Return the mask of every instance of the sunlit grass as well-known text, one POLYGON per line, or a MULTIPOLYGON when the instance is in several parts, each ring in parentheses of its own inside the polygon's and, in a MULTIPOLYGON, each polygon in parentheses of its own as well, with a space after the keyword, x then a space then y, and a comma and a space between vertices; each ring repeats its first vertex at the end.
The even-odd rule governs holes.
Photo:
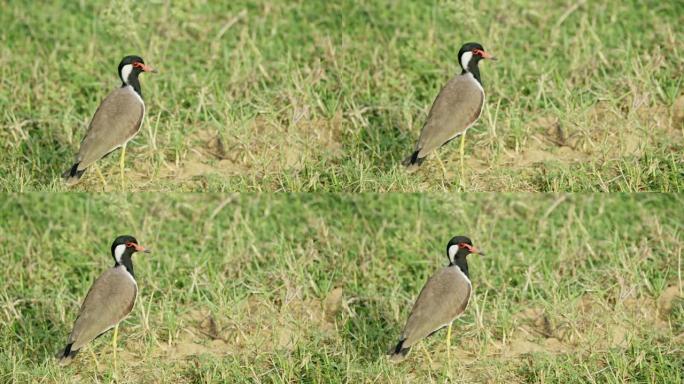
MULTIPOLYGON (((682 191, 684 104, 681 79, 684 67, 683 29, 677 2, 595 2, 535 1, 435 2, 387 1, 357 2, 204 2, 12 2, 0 11, 0 81, 5 92, 0 93, 0 188, 7 190, 65 190, 58 177, 70 164, 98 103, 119 83, 115 68, 122 56, 136 52, 161 71, 142 79, 148 114, 140 134, 129 147, 127 184, 131 190, 202 190, 389 191, 465 190, 598 191, 682 191), (477 40, 500 59, 481 68, 488 101, 480 122, 468 133, 465 178, 461 184, 457 145, 446 145, 417 172, 408 175, 398 163, 410 153, 434 97, 448 78, 459 71, 456 54, 462 42, 477 40)), ((98 163, 110 182, 105 188, 91 170, 76 190, 119 190, 115 155, 98 163)))
POLYGON ((207 383, 212 382, 444 382, 447 377, 464 382, 681 383, 684 306, 682 299, 682 205, 681 197, 664 195, 491 195, 300 195, 228 196, 205 194, 145 194, 117 195, 28 194, 4 197, 0 207, 0 258, 4 261, 0 279, 0 382, 108 382, 115 374, 121 382, 207 383), (108 249, 115 235, 130 233, 154 252, 134 259, 140 294, 132 315, 121 324, 118 372, 112 372, 110 333, 95 341, 67 368, 57 366, 53 356, 62 348, 80 304, 92 280, 113 263, 108 249), (400 334, 411 305, 428 276, 446 263, 445 246, 451 236, 466 233, 487 256, 469 258, 474 297, 467 311, 455 324, 449 370, 442 331, 424 343, 433 363, 419 347, 401 364, 391 364, 384 356, 400 334), (94 351, 101 367, 98 371, 88 349, 94 351))

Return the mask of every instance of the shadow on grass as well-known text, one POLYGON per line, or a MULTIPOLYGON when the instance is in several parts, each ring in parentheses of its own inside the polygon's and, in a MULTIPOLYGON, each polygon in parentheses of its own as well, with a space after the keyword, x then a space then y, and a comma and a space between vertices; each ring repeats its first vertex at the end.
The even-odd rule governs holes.
POLYGON ((394 167, 402 162, 404 158, 410 154, 417 138, 412 136, 412 132, 408 132, 403 127, 405 123, 398 113, 383 110, 373 109, 365 114, 365 117, 368 121, 368 125, 361 130, 358 136, 357 141, 354 145, 358 148, 358 152, 364 163, 369 163, 379 171, 384 172, 388 172, 394 167))
POLYGON ((384 358, 395 344, 399 335, 401 325, 388 321, 391 316, 391 309, 389 305, 380 300, 365 298, 353 304, 350 309, 354 312, 354 316, 349 318, 344 327, 340 336, 343 341, 353 351, 353 355, 360 359, 363 362, 375 362, 384 358))

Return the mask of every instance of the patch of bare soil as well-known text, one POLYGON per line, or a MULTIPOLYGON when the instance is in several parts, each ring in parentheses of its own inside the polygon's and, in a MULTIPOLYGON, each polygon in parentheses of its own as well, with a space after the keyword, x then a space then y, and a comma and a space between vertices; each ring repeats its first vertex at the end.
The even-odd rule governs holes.
POLYGON ((672 127, 675 130, 680 129, 678 130, 684 129, 684 95, 682 95, 677 98, 673 104, 672 118, 673 122, 672 127))
POLYGON ((681 140, 684 120, 684 96, 680 96, 674 104, 671 111, 665 106, 652 101, 650 95, 635 96, 631 105, 620 108, 607 102, 600 102, 585 110, 569 114, 570 117, 562 119, 554 115, 541 116, 531 121, 527 125, 530 135, 522 142, 517 150, 506 150, 503 157, 495 159, 494 154, 487 151, 473 151, 466 159, 468 168, 478 174, 485 173, 490 167, 504 165, 515 168, 526 168, 548 162, 571 163, 592 160, 607 160, 633 156, 641 156, 655 146, 664 145, 669 137, 675 140, 681 140))
POLYGON ((238 354, 258 354, 265 350, 293 350, 298 343, 316 334, 325 337, 335 337, 335 316, 343 306, 343 293, 341 288, 335 288, 324 300, 304 299, 295 294, 278 304, 263 301, 256 296, 252 296, 238 304, 232 309, 236 316, 223 316, 199 310, 188 313, 182 321, 187 325, 171 343, 162 346, 161 353, 164 358, 182 360, 198 355, 207 354, 216 356, 238 354))
POLYGON ((169 344, 165 344, 161 346, 161 353, 164 357, 175 360, 181 360, 191 356, 206 354, 221 355, 225 355, 235 353, 236 349, 223 336, 222 332, 213 314, 208 311, 204 312, 195 310, 187 314, 185 321, 189 326, 183 329, 173 342, 169 344))
POLYGON ((539 309, 529 309, 516 316, 516 320, 519 325, 512 334, 509 343, 501 345, 503 355, 514 356, 534 352, 557 353, 579 353, 617 348, 626 348, 629 343, 629 337, 647 329, 651 332, 668 332, 668 323, 662 311, 671 309, 672 301, 678 296, 679 288, 671 285, 658 299, 628 297, 612 307, 607 303, 597 301, 589 295, 582 297, 574 308, 569 308, 578 316, 552 316, 539 309))
POLYGON ((257 118, 245 129, 237 130, 227 129, 224 135, 219 134, 218 130, 201 128, 197 133, 188 138, 188 150, 176 164, 171 164, 161 177, 185 180, 212 174, 224 176, 249 175, 256 177, 263 177, 271 175, 280 175, 287 171, 301 170, 305 164, 320 158, 340 156, 342 151, 340 135, 342 118, 341 114, 328 120, 310 117, 308 111, 298 111, 290 124, 286 125, 257 118))
POLYGON ((671 314, 675 301, 683 299, 684 297, 681 292, 679 287, 676 285, 672 285, 665 289, 659 297, 657 302, 658 306, 659 312, 662 318, 665 319, 671 314))
POLYGON ((508 161, 513 161, 516 166, 525 167, 538 163, 551 161, 568 162, 580 161, 586 159, 587 155, 580 147, 580 139, 577 132, 568 133, 562 122, 557 117, 541 117, 534 121, 530 124, 537 133, 530 137, 526 144, 523 151, 518 155, 508 152, 508 161))

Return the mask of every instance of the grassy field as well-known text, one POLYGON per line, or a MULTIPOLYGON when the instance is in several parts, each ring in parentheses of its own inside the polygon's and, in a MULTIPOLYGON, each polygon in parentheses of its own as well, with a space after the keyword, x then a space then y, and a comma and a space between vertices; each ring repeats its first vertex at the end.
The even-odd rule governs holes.
POLYGON ((29 194, 4 196, 0 208, 0 258, 4 261, 0 276, 0 382, 110 382, 115 374, 121 383, 298 382, 432 382, 549 383, 680 383, 684 361, 684 302, 682 295, 683 212, 681 195, 594 194, 529 196, 512 194, 444 195, 287 195, 137 194, 131 195, 29 194), (84 294, 94 278, 113 263, 108 249, 115 235, 131 233, 155 253, 134 259, 141 293, 132 314, 120 327, 118 372, 112 370, 111 332, 88 346, 97 354, 99 369, 86 349, 69 368, 59 368, 52 357, 62 347, 84 294), (412 303, 429 274, 448 262, 444 250, 450 236, 467 233, 488 255, 469 259, 475 295, 465 315, 455 323, 450 362, 445 357, 444 330, 431 338, 402 364, 390 364, 384 354, 396 341, 412 303))
MULTIPOLYGON (((69 167, 90 118, 103 97, 119 84, 115 66, 125 54, 138 53, 161 72, 142 79, 148 114, 140 134, 128 147, 126 190, 293 191, 449 191, 461 190, 518 191, 675 191, 684 190, 684 94, 681 75, 684 71, 684 33, 680 1, 515 1, 421 2, 388 0, 363 2, 285 1, 231 1, 228 6, 206 1, 173 1, 63 2, 3 1, 0 16, 0 189, 8 191, 61 191, 60 174, 69 167), (477 40, 501 60, 481 65, 488 102, 479 123, 468 133, 464 177, 460 178, 458 149, 452 144, 442 149, 416 173, 407 173, 398 163, 410 153, 432 101, 445 80, 459 71, 456 54, 462 42, 477 40)), ((104 187, 91 170, 76 190, 120 190, 116 153, 98 164, 110 182, 104 187)))

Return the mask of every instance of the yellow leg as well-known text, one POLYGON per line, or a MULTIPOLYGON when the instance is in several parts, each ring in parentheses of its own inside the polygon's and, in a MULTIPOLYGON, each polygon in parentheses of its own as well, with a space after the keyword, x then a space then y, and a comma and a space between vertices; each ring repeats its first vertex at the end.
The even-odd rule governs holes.
POLYGON ((103 190, 107 189, 106 188, 107 183, 106 180, 102 174, 98 165, 96 164, 94 164, 94 165, 96 172, 100 179, 103 185, 103 190))
POLYGON ((426 349, 424 341, 423 341, 419 343, 421 344, 421 346, 426 356, 429 363, 431 370, 433 366, 434 365, 430 355, 427 349, 426 349))
POLYGON ((118 324, 117 324, 114 329, 113 340, 112 339, 113 355, 113 359, 114 375, 116 375, 117 367, 117 360, 116 356, 117 352, 117 346, 118 328, 118 324))
POLYGON ((442 182, 444 186, 446 184, 447 172, 443 162, 440 155, 438 154, 434 157, 436 157, 441 168, 443 176, 442 177, 442 182))
POLYGON ((92 348, 88 348, 93 359, 95 361, 96 369, 99 373, 100 369, 99 368, 99 363, 97 359, 95 354, 94 353, 92 348))
POLYGON ((450 348, 450 344, 452 329, 452 323, 450 323, 447 330, 447 337, 446 341, 447 347, 447 364, 449 372, 451 372, 451 367, 450 348))
POLYGON ((120 160, 120 166, 121 182, 122 192, 125 188, 124 171, 125 161, 125 157, 126 145, 124 144, 122 148, 120 160))
POLYGON ((464 187, 465 187, 465 183, 464 162, 464 149, 466 132, 465 130, 461 136, 460 145, 460 168, 461 166, 460 184, 464 187))

